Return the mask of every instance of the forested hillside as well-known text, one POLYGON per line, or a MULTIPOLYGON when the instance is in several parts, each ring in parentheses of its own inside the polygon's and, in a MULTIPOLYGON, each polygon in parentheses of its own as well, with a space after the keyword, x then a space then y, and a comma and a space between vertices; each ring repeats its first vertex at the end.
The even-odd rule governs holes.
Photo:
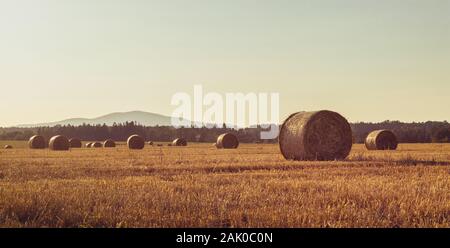
MULTIPOLYGON (((49 138, 56 134, 60 134, 69 137, 77 137, 86 140, 104 140, 110 138, 119 141, 123 141, 133 134, 138 134, 142 136, 147 140, 162 141, 170 141, 176 137, 185 137, 188 141, 203 142, 214 142, 219 134, 226 132, 232 132, 238 135, 241 142, 248 143, 262 142, 260 139, 260 132, 264 129, 258 128, 251 128, 235 130, 221 127, 217 127, 212 129, 204 128, 183 128, 177 129, 165 126, 148 127, 132 122, 127 122, 122 124, 115 124, 111 126, 103 125, 60 126, 50 127, 28 128, 0 128, 0 140, 28 140, 33 134, 39 134, 49 138)), ((369 132, 379 129, 390 129, 396 134, 400 142, 407 143, 450 142, 450 124, 447 122, 404 123, 396 121, 388 121, 380 123, 357 123, 351 124, 353 131, 355 143, 362 143, 369 132)), ((268 142, 278 142, 275 140, 265 141, 268 142)))

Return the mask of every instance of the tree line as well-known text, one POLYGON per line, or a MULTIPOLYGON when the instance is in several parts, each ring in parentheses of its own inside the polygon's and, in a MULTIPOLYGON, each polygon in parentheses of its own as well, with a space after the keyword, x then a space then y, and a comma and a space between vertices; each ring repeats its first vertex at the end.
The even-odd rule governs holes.
MULTIPOLYGON (((43 136, 47 139, 55 135, 63 135, 69 138, 76 137, 88 141, 102 141, 108 139, 112 139, 116 141, 125 141, 130 135, 137 134, 149 141, 169 142, 178 137, 182 137, 191 142, 215 142, 218 136, 223 133, 228 132, 234 133, 242 143, 276 143, 277 139, 271 140, 260 140, 260 133, 265 130, 260 127, 246 128, 237 130, 224 127, 226 126, 211 128, 177 128, 165 126, 146 127, 135 122, 126 122, 111 125, 113 126, 101 125, 92 125, 86 124, 79 126, 61 126, 29 128, 0 128, 0 140, 27 140, 32 136, 37 134, 43 136)), ((450 142, 450 124, 446 122, 403 123, 398 121, 386 121, 379 123, 365 123, 363 122, 351 124, 355 143, 363 143, 366 137, 371 131, 381 129, 388 129, 394 131, 400 143, 419 143, 442 142, 450 142)))
POLYGON ((352 124, 353 135, 356 143, 363 143, 369 133, 374 130, 387 129, 393 131, 400 143, 433 143, 450 142, 450 125, 447 121, 441 122, 432 121, 416 123, 405 123, 397 121, 386 121, 379 123, 367 123, 361 122, 352 124))

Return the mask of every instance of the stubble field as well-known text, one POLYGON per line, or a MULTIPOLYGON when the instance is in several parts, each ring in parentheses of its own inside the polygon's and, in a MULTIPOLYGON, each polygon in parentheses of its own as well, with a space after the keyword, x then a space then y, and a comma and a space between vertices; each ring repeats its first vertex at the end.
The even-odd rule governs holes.
MULTIPOLYGON (((209 144, 193 144, 187 147, 147 147, 141 151, 130 151, 122 145, 111 149, 76 149, 66 152, 26 149, 26 143, 16 142, 12 150, 0 150, 0 227, 450 227, 450 144, 401 144, 398 151, 366 151, 362 145, 354 145, 351 155, 344 161, 320 162, 300 162, 284 161, 277 145, 242 145, 236 150, 217 150, 209 144)), ((0 142, 1 148, 8 142, 0 142)))

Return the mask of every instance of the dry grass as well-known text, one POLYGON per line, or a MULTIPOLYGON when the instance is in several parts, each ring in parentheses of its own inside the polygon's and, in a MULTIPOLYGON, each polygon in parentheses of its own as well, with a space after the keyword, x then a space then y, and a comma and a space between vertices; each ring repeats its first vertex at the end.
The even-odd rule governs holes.
MULTIPOLYGON (((142 150, 128 150, 123 143, 112 149, 75 149, 68 152, 22 149, 0 150, 0 226, 7 227, 450 227, 450 145, 400 145, 399 151, 365 151, 362 145, 356 145, 347 161, 333 162, 299 162, 285 161, 276 145, 242 145, 236 150, 218 150, 209 144, 192 144, 187 147, 155 147, 147 146, 142 150)), ((27 146, 7 141, 16 148, 27 146)))

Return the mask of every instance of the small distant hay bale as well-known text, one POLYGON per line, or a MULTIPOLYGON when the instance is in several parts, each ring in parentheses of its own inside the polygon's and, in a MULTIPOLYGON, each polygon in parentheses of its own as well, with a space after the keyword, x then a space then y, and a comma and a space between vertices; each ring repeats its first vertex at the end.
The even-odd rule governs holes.
POLYGON ((82 147, 82 143, 80 139, 76 138, 72 138, 69 140, 70 148, 80 148, 82 147))
POLYGON ((85 144, 86 149, 87 148, 91 148, 92 142, 89 142, 85 144))
POLYGON ((168 144, 166 145, 170 147, 173 145, 170 143, 168 144))
POLYGON ((12 149, 14 148, 10 145, 6 145, 5 144, 4 149, 12 149))
POLYGON ((349 122, 342 116, 335 112, 325 110, 313 112, 300 112, 293 114, 285 120, 281 127, 279 138, 279 144, 281 152, 285 159, 290 160, 341 160, 346 158, 349 154, 352 147, 352 132, 349 122))
POLYGON ((157 144, 157 147, 162 147, 164 145, 162 144, 157 144))
POLYGON ((388 130, 377 130, 372 132, 367 136, 365 141, 365 145, 368 150, 396 150, 398 146, 398 142, 396 136, 392 131, 388 130))
POLYGON ((219 149, 234 149, 238 148, 239 144, 239 141, 236 135, 229 133, 224 133, 218 137, 216 144, 216 147, 219 149))
POLYGON ((56 135, 51 138, 49 142, 49 147, 51 150, 58 151, 65 151, 69 150, 70 146, 70 143, 68 139, 64 136, 60 135, 56 135))
POLYGON ((107 139, 107 140, 103 142, 103 147, 106 148, 112 148, 116 147, 116 145, 114 141, 110 139, 107 139))
POLYGON ((29 144, 29 148, 34 149, 45 149, 46 145, 46 143, 44 137, 39 135, 35 135, 30 138, 28 144, 29 144))
POLYGON ((154 142, 152 141, 148 141, 147 144, 151 146, 155 145, 154 144, 154 142))
POLYGON ((92 148, 99 148, 103 147, 102 143, 98 142, 92 142, 90 146, 92 148))
POLYGON ((128 148, 134 150, 139 150, 144 148, 145 146, 145 142, 143 138, 141 136, 137 135, 133 135, 129 137, 127 141, 128 148))
POLYGON ((175 146, 187 146, 187 142, 186 139, 182 138, 178 138, 174 140, 173 139, 172 145, 175 146))

